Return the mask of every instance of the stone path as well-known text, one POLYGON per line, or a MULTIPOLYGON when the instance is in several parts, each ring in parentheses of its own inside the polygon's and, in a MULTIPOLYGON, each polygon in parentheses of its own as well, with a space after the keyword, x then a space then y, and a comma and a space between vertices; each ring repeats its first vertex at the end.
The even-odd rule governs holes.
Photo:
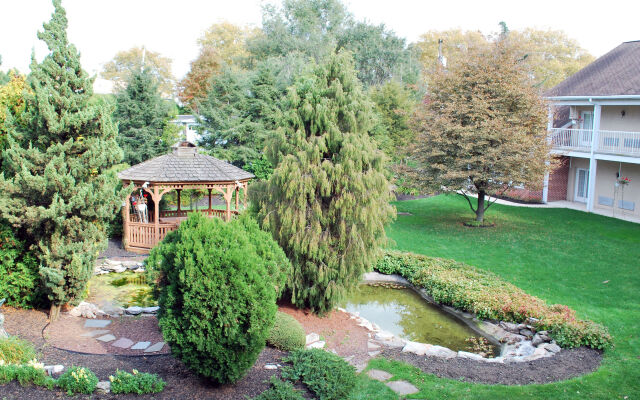
POLYGON ((116 338, 109 329, 94 329, 97 328, 105 328, 113 321, 109 320, 90 319, 85 321, 84 328, 92 329, 80 335, 82 337, 94 338, 101 342, 108 343, 112 346, 123 349, 136 350, 142 350, 146 353, 153 353, 161 351, 165 347, 165 342, 158 342, 154 344, 149 341, 143 341, 135 342, 128 338, 124 337, 116 338))
POLYGON ((393 375, 383 370, 372 369, 367 371, 367 375, 371 378, 386 383, 384 384, 401 396, 418 393, 419 389, 410 383, 406 381, 402 380, 392 381, 387 382, 387 381, 393 377, 393 375))

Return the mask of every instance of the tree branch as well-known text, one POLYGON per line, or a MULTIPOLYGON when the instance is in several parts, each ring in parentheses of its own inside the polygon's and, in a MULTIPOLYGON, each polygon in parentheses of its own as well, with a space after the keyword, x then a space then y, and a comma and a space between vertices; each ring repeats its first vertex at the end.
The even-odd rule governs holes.
POLYGON ((464 190, 459 190, 461 191, 456 191, 457 194, 463 196, 467 201, 468 202, 471 209, 475 214, 476 210, 477 209, 474 209, 472 204, 468 196, 465 192, 464 190))

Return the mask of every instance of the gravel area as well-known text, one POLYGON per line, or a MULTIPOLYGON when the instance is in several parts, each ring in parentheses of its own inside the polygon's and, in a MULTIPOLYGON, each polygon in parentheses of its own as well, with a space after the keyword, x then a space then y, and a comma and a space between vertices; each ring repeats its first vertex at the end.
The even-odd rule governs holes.
POLYGON ((142 261, 147 258, 147 256, 127 251, 122 247, 122 242, 121 238, 110 238, 108 241, 108 245, 107 249, 102 252, 98 255, 98 259, 126 260, 142 261))
POLYGON ((554 382, 571 378, 595 371, 599 367, 603 354, 597 350, 581 347, 576 349, 564 350, 552 357, 540 359, 528 362, 515 362, 502 364, 485 362, 462 358, 444 359, 436 357, 419 356, 412 353, 404 353, 399 349, 385 349, 380 356, 405 362, 417 367, 426 373, 433 374, 440 377, 479 383, 513 385, 521 385, 554 382))

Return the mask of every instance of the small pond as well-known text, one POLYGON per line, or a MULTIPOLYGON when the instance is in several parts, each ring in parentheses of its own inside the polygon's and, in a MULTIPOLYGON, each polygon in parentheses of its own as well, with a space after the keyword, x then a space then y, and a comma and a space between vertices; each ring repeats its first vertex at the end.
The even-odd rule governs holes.
MULTIPOLYGON (((402 287, 385 285, 360 285, 359 289, 352 293, 347 300, 340 306, 351 312, 357 312, 362 317, 376 324, 382 329, 392 333, 398 337, 413 341, 443 346, 455 351, 464 351, 479 352, 468 339, 473 338, 478 338, 480 335, 458 319, 425 300, 411 289, 402 287)), ((491 345, 487 344, 485 351, 495 354, 497 350, 491 345)), ((484 338, 480 339, 484 342, 484 338)))
POLYGON ((126 308, 132 306, 148 307, 157 305, 156 301, 152 298, 151 288, 146 284, 144 274, 132 272, 126 272, 122 273, 114 273, 98 275, 92 277, 89 282, 89 294, 86 301, 95 304, 100 308, 106 311, 115 307, 121 307, 126 308))

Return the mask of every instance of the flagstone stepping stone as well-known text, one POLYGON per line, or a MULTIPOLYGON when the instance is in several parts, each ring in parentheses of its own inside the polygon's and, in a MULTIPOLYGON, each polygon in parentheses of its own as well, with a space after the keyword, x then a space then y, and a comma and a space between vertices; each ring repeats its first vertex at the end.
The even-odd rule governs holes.
POLYGON ((148 348, 150 346, 151 342, 146 341, 144 342, 139 342, 130 348, 130 350, 144 350, 148 348))
POLYGON ((126 349, 132 346, 134 343, 133 341, 127 338, 121 338, 116 341, 112 343, 112 346, 121 348, 126 349))
POLYGON ((393 375, 387 372, 382 370, 373 369, 368 371, 367 370, 367 375, 373 379, 376 380, 383 382, 386 381, 392 377, 393 375))
POLYGON ((419 389, 410 383, 406 381, 397 381, 387 382, 386 385, 391 389, 398 394, 402 396, 412 394, 419 392, 419 389))
POLYGON ((161 350, 162 350, 163 346, 164 348, 165 342, 159 342, 151 346, 144 350, 145 353, 153 352, 157 352, 161 350))
POLYGON ((97 338, 97 340, 104 342, 110 342, 116 339, 117 338, 113 335, 111 334, 107 334, 103 336, 97 338))
POLYGON ((419 389, 410 383, 406 381, 401 380, 399 381, 395 381, 387 382, 386 385, 391 389, 398 394, 402 396, 412 394, 419 392, 419 389))
POLYGON ((93 337, 106 334, 110 332, 110 330, 93 330, 80 335, 82 337, 93 337))
POLYGON ((106 320, 90 319, 85 321, 84 327, 87 328, 104 328, 112 322, 111 320, 106 320))

